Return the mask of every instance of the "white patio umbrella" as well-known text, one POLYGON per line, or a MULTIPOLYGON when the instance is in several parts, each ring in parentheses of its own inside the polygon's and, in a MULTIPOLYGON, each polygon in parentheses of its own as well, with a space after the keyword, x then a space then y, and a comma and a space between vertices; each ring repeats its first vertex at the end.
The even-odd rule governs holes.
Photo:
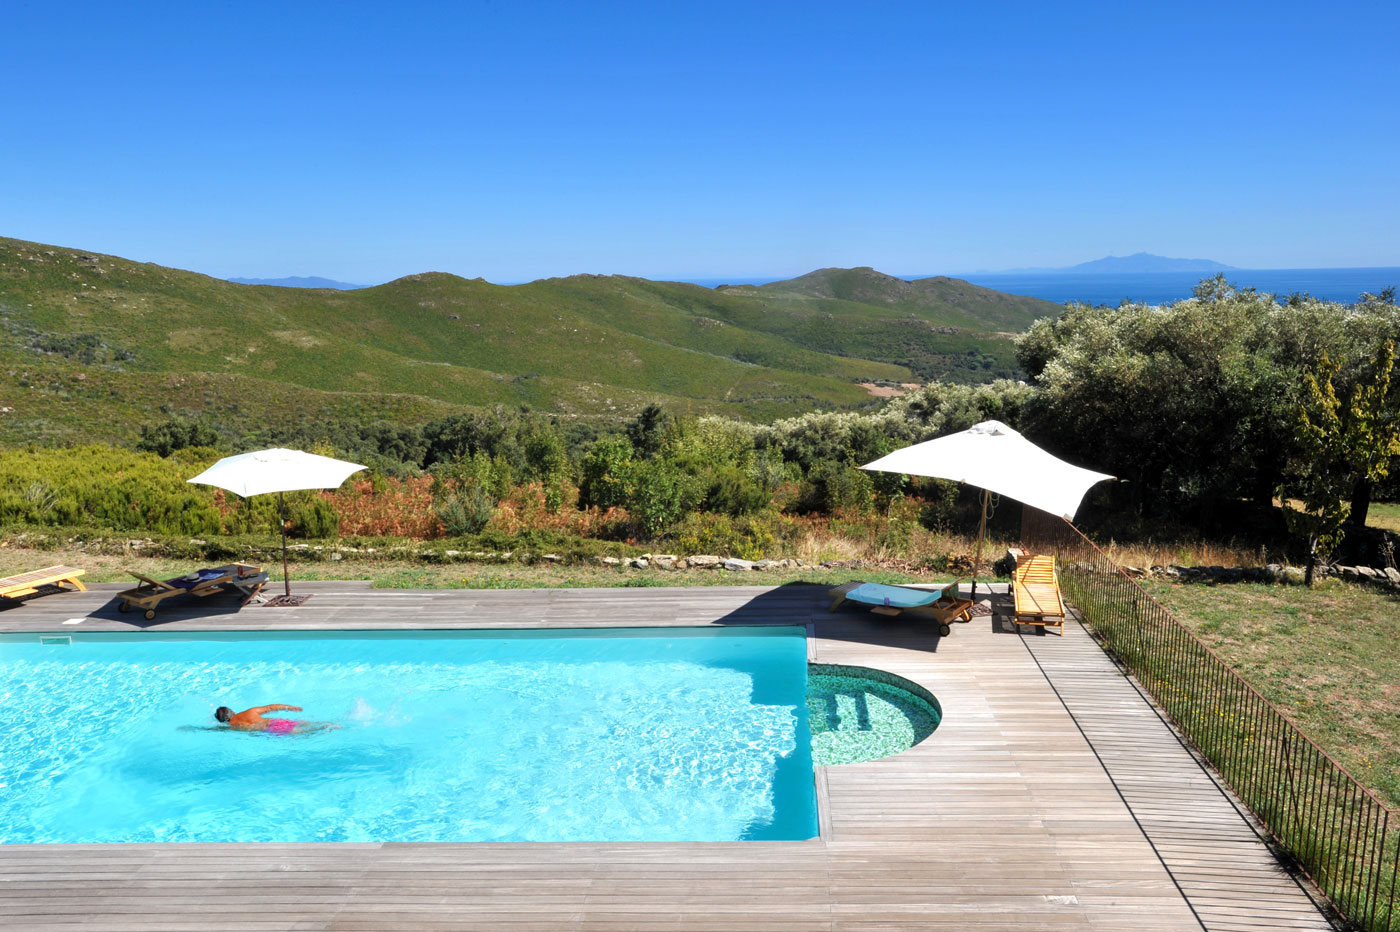
MULTIPOLYGON (((1115 477, 1085 469, 1060 460, 1024 438, 1019 432, 998 421, 984 421, 964 431, 916 444, 893 452, 860 468, 945 479, 982 488, 982 516, 975 563, 980 564, 990 493, 1004 495, 1071 521, 1086 493, 1095 483, 1115 477)), ((975 597, 977 568, 974 564, 972 590, 975 597)))
POLYGON ((278 492, 280 505, 285 594, 290 599, 285 523, 285 491, 337 488, 352 474, 367 467, 345 461, 291 449, 273 448, 225 457, 188 482, 217 486, 245 498, 255 495, 278 492))

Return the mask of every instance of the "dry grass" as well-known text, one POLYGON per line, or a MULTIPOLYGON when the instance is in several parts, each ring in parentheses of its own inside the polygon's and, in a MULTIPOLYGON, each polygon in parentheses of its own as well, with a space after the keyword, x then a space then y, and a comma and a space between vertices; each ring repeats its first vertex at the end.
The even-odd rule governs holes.
POLYGON ((1282 554, 1257 546, 1199 540, 1189 541, 1144 541, 1121 543, 1112 540, 1099 546, 1120 565, 1142 567, 1157 565, 1206 566, 1222 566, 1229 567, 1265 565, 1272 562, 1285 562, 1282 554))
POLYGON ((1400 631, 1395 622, 1400 602, 1390 593, 1327 579, 1316 588, 1243 584, 1225 586, 1149 583, 1148 589, 1237 671, 1364 784, 1392 806, 1400 806, 1400 631))
POLYGON ((796 551, 793 556, 806 562, 818 563, 831 560, 847 560, 866 557, 872 548, 864 541, 839 533, 824 529, 812 528, 802 532, 796 543, 796 551))

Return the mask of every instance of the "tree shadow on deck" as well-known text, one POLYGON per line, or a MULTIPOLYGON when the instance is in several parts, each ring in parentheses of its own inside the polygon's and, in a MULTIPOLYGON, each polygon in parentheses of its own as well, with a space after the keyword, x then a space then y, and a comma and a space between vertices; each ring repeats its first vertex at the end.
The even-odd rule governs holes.
MULTIPOLYGON (((944 639, 935 620, 916 611, 906 611, 894 616, 877 615, 861 604, 848 601, 832 612, 832 587, 813 583, 791 582, 756 593, 743 605, 715 619, 715 624, 741 626, 780 625, 812 625, 816 636, 823 639, 872 644, 936 653, 944 639)), ((973 626, 986 626, 995 634, 1016 634, 1016 627, 1010 623, 1011 601, 1007 593, 988 594, 979 585, 978 606, 986 606, 987 614, 974 614, 969 621, 952 623, 950 638, 957 638, 958 631, 973 626)), ((961 590, 966 593, 970 589, 965 583, 961 590)))

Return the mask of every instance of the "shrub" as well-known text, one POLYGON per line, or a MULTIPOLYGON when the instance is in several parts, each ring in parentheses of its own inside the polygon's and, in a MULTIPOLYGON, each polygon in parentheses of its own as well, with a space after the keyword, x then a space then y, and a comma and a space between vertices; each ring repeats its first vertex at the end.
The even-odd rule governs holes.
POLYGON ((202 469, 207 463, 178 467, 154 455, 99 446, 55 450, 29 449, 0 451, 0 522, 18 522, 42 526, 63 526, 81 523, 119 530, 198 535, 219 533, 222 522, 212 488, 188 485, 184 480, 202 469))
POLYGON ((339 517, 339 533, 343 536, 359 535, 408 537, 422 539, 440 536, 442 528, 435 511, 432 493, 433 477, 423 477, 403 479, 376 475, 366 479, 353 480, 347 490, 321 494, 332 503, 339 517))
POLYGON ((218 432, 209 424, 196 420, 172 418, 163 423, 154 425, 141 425, 140 437, 135 446, 137 451, 154 453, 162 457, 168 457, 176 451, 194 447, 215 447, 220 439, 218 432))
POLYGON ((688 511, 698 506, 700 499, 700 491, 695 480, 664 460, 655 459, 632 464, 629 477, 626 506, 647 535, 655 536, 677 521, 688 511))
POLYGON ((755 513, 770 505, 772 495, 753 478, 749 472, 732 466, 713 470, 708 477, 709 485, 704 498, 703 507, 706 511, 726 514, 735 517, 755 513))
POLYGON ((774 512, 770 511, 737 519, 726 515, 697 512, 689 514, 674 529, 669 539, 679 552, 690 554, 702 553, 756 560, 775 553, 781 540, 783 519, 774 512))
POLYGON ((319 495, 296 502, 287 508, 288 536, 301 539, 310 538, 320 539, 337 537, 339 533, 339 517, 332 502, 319 495))
POLYGON ((869 473, 854 467, 830 461, 825 461, 815 465, 810 471, 799 495, 798 505, 800 510, 809 512, 867 514, 872 510, 874 502, 874 486, 869 473))
POLYGON ((433 489, 435 497, 441 498, 470 487, 480 486, 497 501, 504 497, 514 485, 514 469, 504 457, 494 456, 481 451, 439 463, 433 470, 434 481, 433 489))
POLYGON ((465 491, 448 493, 435 505, 435 514, 449 537, 459 537, 479 533, 485 528, 495 511, 496 500, 482 484, 472 484, 465 491))
MULTIPOLYGON (((626 539, 631 524, 630 517, 624 509, 601 509, 596 506, 582 509, 571 507, 555 510, 550 508, 547 490, 538 482, 515 488, 498 505, 487 529, 509 534, 519 534, 537 530, 610 540, 626 539)), ((572 504, 577 498, 577 490, 567 485, 562 491, 566 504, 572 504)))
POLYGON ((285 500, 286 533, 288 537, 301 539, 338 537, 340 529, 338 513, 334 501, 318 491, 303 491, 289 492, 282 496, 267 494, 243 499, 221 490, 215 490, 214 501, 224 532, 236 534, 263 534, 280 535, 283 517, 282 500, 285 500))
POLYGON ((919 512, 918 519, 920 524, 930 531, 945 532, 953 526, 960 494, 959 484, 947 480, 924 479, 921 488, 925 501, 919 512))
POLYGON ((633 449, 629 441, 623 438, 612 437, 600 439, 593 444, 583 458, 580 465, 579 502, 580 507, 596 506, 603 508, 617 507, 626 504, 633 457, 633 449))

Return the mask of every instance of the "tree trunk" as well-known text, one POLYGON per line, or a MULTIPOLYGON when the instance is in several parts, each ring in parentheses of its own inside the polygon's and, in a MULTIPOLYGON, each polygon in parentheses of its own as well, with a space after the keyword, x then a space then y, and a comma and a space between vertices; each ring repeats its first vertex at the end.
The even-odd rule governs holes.
POLYGON ((1267 512, 1271 511, 1278 483, 1278 478, 1273 471, 1261 467, 1254 480, 1252 495, 1254 502, 1262 511, 1267 512))
POLYGON ((1357 481, 1353 491, 1350 513, 1348 517, 1349 522, 1359 527, 1364 527, 1367 520, 1373 487, 1371 480, 1364 478, 1357 481))
POLYGON ((1315 585, 1316 550, 1317 544, 1316 539, 1309 541, 1309 550, 1305 572, 1305 585, 1311 588, 1315 585))

